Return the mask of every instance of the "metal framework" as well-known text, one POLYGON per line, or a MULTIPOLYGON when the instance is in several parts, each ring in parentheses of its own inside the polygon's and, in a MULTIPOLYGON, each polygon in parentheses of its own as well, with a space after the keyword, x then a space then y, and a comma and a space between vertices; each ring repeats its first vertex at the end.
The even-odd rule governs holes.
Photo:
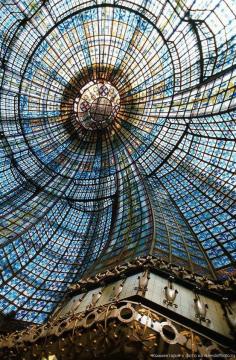
POLYGON ((15 313, 16 319, 38 323, 44 322, 63 295, 68 285, 86 273, 95 273, 119 262, 143 255, 152 254, 196 273, 216 279, 224 279, 235 272, 236 245, 235 236, 235 75, 235 7, 235 0, 174 0, 93 1, 61 0, 0 0, 0 71, 1 75, 0 122, 1 161, 0 188, 0 255, 1 259, 0 284, 0 308, 3 313, 15 313), (82 93, 87 84, 93 84, 90 104, 82 118, 78 114, 82 93), (104 113, 109 119, 108 124, 94 129, 84 126, 92 111, 95 120, 104 113), (97 116, 91 104, 105 104, 107 109, 100 107, 97 116), (119 108, 112 97, 111 88, 119 95, 119 108), (100 84, 105 87, 100 94, 100 84))

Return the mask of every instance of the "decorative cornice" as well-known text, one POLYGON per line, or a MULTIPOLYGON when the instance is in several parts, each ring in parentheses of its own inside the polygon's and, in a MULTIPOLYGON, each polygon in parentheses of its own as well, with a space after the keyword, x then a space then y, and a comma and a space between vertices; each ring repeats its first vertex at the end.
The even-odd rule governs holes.
POLYGON ((228 277, 228 279, 221 282, 212 280, 204 276, 199 275, 184 268, 167 262, 157 257, 151 255, 144 257, 137 257, 133 260, 118 265, 113 268, 97 274, 94 276, 83 278, 76 283, 69 286, 68 296, 74 295, 76 293, 81 293, 93 289, 99 285, 103 285, 122 278, 133 273, 137 273, 141 270, 148 269, 166 278, 170 277, 170 276, 174 278, 176 282, 180 282, 188 288, 197 289, 200 291, 205 291, 212 294, 212 296, 224 296, 231 299, 236 298, 236 277, 228 277))
MULTIPOLYGON (((77 314, 72 314, 66 317, 51 321, 44 325, 37 326, 33 326, 24 331, 14 333, 6 337, 0 337, 0 355, 2 360, 20 359, 29 360, 56 355, 62 360, 75 359, 86 359, 101 358, 105 355, 110 355, 114 354, 119 355, 134 354, 138 347, 143 355, 142 359, 151 359, 153 354, 158 354, 164 343, 168 345, 167 349, 172 353, 171 347, 174 346, 175 352, 182 354, 184 358, 189 356, 195 354, 195 357, 211 357, 212 354, 223 354, 226 350, 212 341, 179 324, 177 324, 164 316, 140 303, 129 301, 121 301, 77 314)), ((233 354, 227 358, 233 359, 233 354)), ((231 352, 228 348, 227 352, 231 352)))

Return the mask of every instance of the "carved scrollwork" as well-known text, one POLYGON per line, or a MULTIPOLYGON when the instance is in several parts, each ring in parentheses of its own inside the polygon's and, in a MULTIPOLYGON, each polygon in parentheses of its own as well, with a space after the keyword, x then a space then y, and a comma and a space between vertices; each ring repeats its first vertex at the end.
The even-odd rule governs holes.
POLYGON ((120 282, 113 287, 113 292, 114 294, 111 298, 110 296, 110 300, 118 301, 119 298, 122 292, 125 281, 125 279, 121 282, 120 282))
POLYGON ((139 296, 139 294, 143 296, 144 296, 146 292, 148 289, 148 282, 150 278, 150 274, 149 270, 145 270, 142 274, 143 275, 138 276, 139 283, 138 288, 135 288, 139 291, 137 293, 139 296))
POLYGON ((88 310, 92 308, 96 305, 102 294, 102 291, 97 292, 99 293, 94 293, 92 294, 92 298, 91 302, 87 307, 88 310))
POLYGON ((196 294, 194 299, 195 317, 201 321, 199 322, 205 322, 210 323, 211 321, 207 317, 206 318, 207 314, 208 305, 203 303, 203 302, 198 294, 196 294))
POLYGON ((151 360, 153 354, 159 354, 159 348, 165 343, 169 345, 168 349, 172 352, 171 347, 185 358, 193 354, 211 358, 212 355, 223 353, 219 346, 209 339, 206 339, 181 325, 176 323, 153 310, 139 303, 128 301, 119 301, 121 302, 101 306, 91 311, 86 311, 77 316, 73 315, 65 319, 48 323, 47 326, 38 326, 32 327, 28 335, 24 332, 15 333, 15 340, 24 335, 21 343, 5 343, 5 347, 0 347, 0 358, 4 360, 14 360, 12 359, 27 360, 48 358, 49 354, 53 354, 62 360, 74 359, 78 358, 82 360, 96 358, 102 358, 108 354, 127 354, 135 358, 138 348, 142 355, 141 359, 151 360), (31 345, 29 339, 29 335, 36 339, 31 345), (38 339, 41 334, 42 340, 38 339))
POLYGON ((136 268, 137 270, 142 269, 149 270, 153 268, 167 271, 172 275, 194 285, 207 289, 211 291, 222 293, 223 292, 232 293, 236 293, 236 278, 233 276, 223 282, 220 283, 207 278, 208 277, 195 274, 188 270, 183 267, 173 264, 167 262, 155 256, 149 255, 147 256, 137 257, 133 260, 116 266, 112 269, 106 270, 105 272, 97 274, 81 280, 77 283, 69 286, 69 291, 74 292, 82 291, 85 289, 87 290, 94 286, 99 284, 104 283, 109 280, 118 276, 121 278, 131 270, 136 268))
POLYGON ((175 301, 178 292, 173 286, 173 277, 170 277, 168 281, 168 285, 164 287, 165 298, 162 302, 168 306, 172 306, 176 308, 179 306, 173 302, 175 301))

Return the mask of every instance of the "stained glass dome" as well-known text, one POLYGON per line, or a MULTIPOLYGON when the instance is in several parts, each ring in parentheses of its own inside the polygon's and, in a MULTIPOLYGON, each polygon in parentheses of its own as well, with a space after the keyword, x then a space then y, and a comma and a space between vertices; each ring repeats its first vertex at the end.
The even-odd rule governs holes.
POLYGON ((68 285, 86 273, 98 271, 114 263, 144 254, 151 253, 165 260, 214 279, 222 279, 235 273, 236 246, 235 235, 235 112, 236 104, 235 81, 236 74, 235 55, 236 4, 234 0, 145 0, 117 1, 37 0, 0 0, 0 30, 1 44, 0 67, 1 76, 0 129, 1 152, 0 201, 0 253, 1 259, 0 284, 1 288, 0 309, 5 314, 14 312, 16 318, 37 323, 45 321, 65 292, 68 285))

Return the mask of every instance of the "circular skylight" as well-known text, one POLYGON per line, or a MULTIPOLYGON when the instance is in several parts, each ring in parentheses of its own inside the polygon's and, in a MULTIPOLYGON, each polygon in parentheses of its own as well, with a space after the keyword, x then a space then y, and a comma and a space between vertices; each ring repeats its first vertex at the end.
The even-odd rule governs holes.
POLYGON ((79 122, 85 129, 90 130, 101 130, 106 128, 113 123, 119 110, 120 106, 120 97, 118 91, 110 83, 102 81, 95 82, 97 83, 87 84, 80 91, 81 95, 76 98, 74 104, 74 110, 76 117, 79 122))

